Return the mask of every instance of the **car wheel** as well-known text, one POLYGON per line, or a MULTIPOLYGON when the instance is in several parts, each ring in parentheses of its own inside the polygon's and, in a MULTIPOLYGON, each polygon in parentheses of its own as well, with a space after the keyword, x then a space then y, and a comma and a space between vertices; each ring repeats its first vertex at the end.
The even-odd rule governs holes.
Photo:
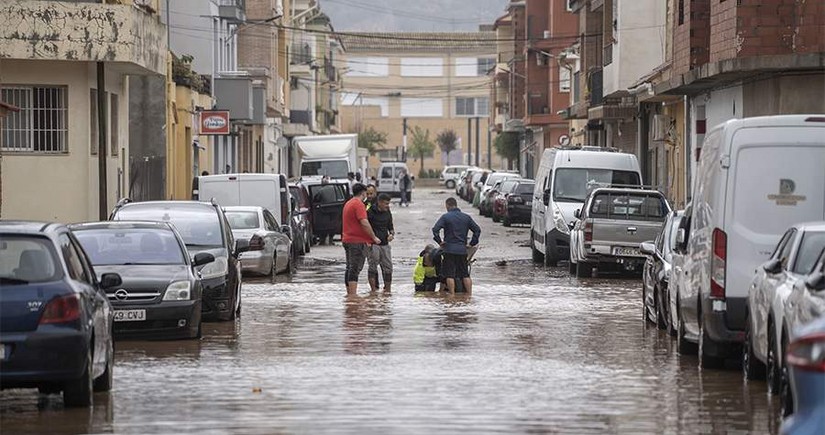
MULTIPOLYGON (((235 296, 235 301, 234 308, 230 315, 228 319, 230 321, 234 320, 240 316, 241 308, 240 304, 241 302, 241 296, 240 283, 235 296)), ((274 265, 273 268, 274 270, 274 265)))
MULTIPOLYGON (((685 335, 685 327, 683 321, 680 316, 678 320, 677 335, 677 352, 681 355, 696 355, 698 351, 696 343, 694 343, 688 340, 685 335)), ((679 312, 679 307, 677 304, 677 312, 679 312)))
POLYGON ((756 358, 753 352, 751 329, 749 319, 746 317, 745 324, 745 339, 742 348, 742 367, 743 375, 746 380, 759 380, 764 379, 766 368, 764 364, 756 358))
POLYGON ((545 249, 544 262, 546 267, 556 267, 558 263, 558 261, 555 257, 550 255, 551 250, 549 246, 545 244, 545 249))
POLYGON ((592 277, 592 274, 594 269, 592 265, 583 261, 578 261, 576 264, 576 276, 579 278, 588 278, 592 277))
POLYGON ((278 272, 277 267, 277 253, 273 255, 272 262, 272 263, 269 276, 274 279, 278 272))
POLYGON ((702 369, 717 369, 722 367, 724 363, 724 359, 716 356, 712 356, 709 352, 710 348, 715 347, 713 342, 706 334, 700 323, 700 336, 698 348, 699 356, 699 364, 702 369))
POLYGON ((660 292, 658 288, 654 287, 653 291, 654 291, 655 317, 658 329, 663 330, 667 330, 667 325, 665 319, 666 313, 661 300, 661 296, 660 292))
POLYGON ((305 245, 304 249, 305 253, 310 253, 311 249, 311 235, 307 232, 304 239, 305 245))
POLYGON ((93 343, 89 342, 86 359, 86 366, 80 378, 67 382, 64 386, 63 393, 65 407, 88 407, 92 404, 93 398, 93 358, 92 349, 93 343))
POLYGON ((783 344, 782 348, 783 362, 780 371, 779 388, 780 408, 783 417, 787 417, 794 413, 794 405, 790 382, 789 373, 786 361, 784 357, 787 348, 786 341, 783 336, 783 344))
POLYGON ((202 338, 202 321, 199 321, 197 329, 197 331, 194 337, 191 338, 198 339, 202 338))
POLYGON ((671 312, 670 298, 669 295, 669 287, 665 294, 665 301, 667 309, 668 316, 666 320, 667 320, 667 331, 668 335, 672 337, 676 337, 677 333, 677 328, 675 324, 674 318, 674 314, 678 314, 671 312))
POLYGON ((768 392, 773 395, 779 394, 780 388, 780 376, 781 378, 780 368, 777 359, 776 345, 774 337, 773 324, 768 324, 768 339, 767 358, 766 377, 768 392))
POLYGON ((575 262, 569 261, 568 264, 568 271, 571 275, 575 275, 577 270, 577 266, 575 262))
POLYGON ((449 180, 445 182, 445 187, 448 189, 454 189, 455 187, 455 182, 451 180, 449 180))
POLYGON ((503 226, 507 227, 511 227, 512 224, 508 217, 504 216, 502 220, 503 226))
POLYGON ((495 223, 499 223, 501 220, 498 215, 494 213, 492 217, 493 222, 495 223))
POLYGON ((535 263, 543 263, 544 259, 544 255, 538 250, 535 247, 534 240, 532 236, 532 232, 531 230, 530 245, 531 245, 532 261, 535 263))
POLYGON ((93 391, 98 392, 106 392, 112 390, 113 378, 114 354, 113 336, 113 331, 110 331, 110 337, 106 351, 106 356, 107 360, 104 372, 101 376, 94 380, 93 385, 93 391))

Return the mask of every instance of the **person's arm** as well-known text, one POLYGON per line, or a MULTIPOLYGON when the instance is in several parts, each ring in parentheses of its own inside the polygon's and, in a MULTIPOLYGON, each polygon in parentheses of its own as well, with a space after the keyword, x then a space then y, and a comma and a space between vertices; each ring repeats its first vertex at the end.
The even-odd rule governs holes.
POLYGON ((473 235, 471 240, 470 242, 470 246, 475 246, 479 243, 479 239, 481 231, 480 227, 477 224, 471 217, 470 219, 470 231, 471 229, 473 235))
POLYGON ((364 230, 373 242, 377 244, 381 244, 381 240, 376 237, 368 218, 367 212, 365 207, 362 202, 356 210, 356 217, 364 230))
POLYGON ((440 245, 444 244, 441 238, 440 233, 444 226, 444 218, 443 216, 438 219, 435 225, 432 229, 433 236, 433 240, 440 245))
POLYGON ((387 212, 389 213, 388 234, 388 241, 392 241, 394 238, 394 225, 393 221, 392 214, 391 212, 387 212))

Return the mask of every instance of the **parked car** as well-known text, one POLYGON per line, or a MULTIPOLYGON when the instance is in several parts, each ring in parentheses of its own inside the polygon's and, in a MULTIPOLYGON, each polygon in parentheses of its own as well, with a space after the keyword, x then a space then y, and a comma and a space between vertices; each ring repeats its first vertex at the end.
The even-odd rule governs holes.
POLYGON ((445 188, 449 189, 453 189, 456 187, 457 181, 461 173, 471 167, 466 165, 449 165, 443 169, 439 178, 443 184, 445 188))
POLYGON ((740 346, 745 337, 746 304, 754 269, 769 258, 775 245, 790 223, 825 219, 825 174, 822 170, 822 163, 825 159, 825 121, 821 118, 802 115, 756 117, 729 121, 714 128, 706 135, 696 173, 693 194, 693 217, 686 255, 689 259, 686 284, 680 290, 680 315, 687 339, 697 343, 701 367, 719 367, 725 358, 741 355, 740 346))
POLYGON ((574 210, 581 209, 588 192, 588 183, 593 182, 604 183, 612 185, 632 185, 637 186, 641 184, 641 174, 638 162, 634 155, 599 149, 574 149, 552 148, 544 150, 535 179, 536 183, 532 201, 530 242, 532 247, 532 258, 534 262, 543 262, 548 266, 556 266, 559 261, 568 260, 570 256, 570 222, 575 221, 574 210))
POLYGON ((492 204, 495 199, 499 194, 501 190, 502 180, 496 182, 488 189, 485 190, 480 194, 484 197, 480 199, 479 206, 479 213, 483 216, 488 217, 492 217, 492 204))
POLYGON ((491 199, 491 215, 493 222, 500 222, 506 214, 507 204, 507 199, 518 185, 520 179, 509 179, 502 182, 499 188, 499 192, 491 199))
POLYGON ((225 213, 235 240, 249 240, 249 251, 240 254, 242 272, 273 276, 283 272, 291 272, 294 265, 294 252, 292 248, 292 242, 287 234, 287 227, 278 225, 274 217, 268 210, 261 207, 225 207, 225 213))
POLYGON ((647 255, 642 274, 642 300, 645 320, 655 324, 661 329, 667 330, 671 335, 675 330, 671 321, 669 297, 669 287, 672 270, 672 261, 676 244, 676 239, 680 221, 683 215, 683 211, 672 211, 668 215, 662 230, 654 241, 644 242, 640 245, 640 252, 647 255))
MULTIPOLYGON (((784 420, 781 427, 781 434, 815 435, 823 433, 825 429, 825 368, 825 316, 820 315, 816 320, 792 332, 788 347, 786 358, 789 369, 789 382, 792 400, 795 405, 793 414, 784 420)), ((820 280, 820 292, 825 291, 825 281, 820 280)))
POLYGON ((488 194, 490 190, 494 188, 499 183, 508 179, 521 178, 517 173, 509 172, 494 172, 488 176, 486 180, 483 184, 480 191, 478 208, 483 216, 491 217, 492 213, 492 204, 489 202, 490 198, 488 194))
POLYGON ((473 206, 477 207, 478 203, 475 200, 482 186, 486 181, 488 177, 492 172, 485 170, 481 170, 477 171, 473 171, 472 176, 467 187, 464 199, 469 202, 473 203, 473 206))
POLYGON ((202 321, 218 320, 234 320, 241 313, 241 266, 238 256, 249 249, 249 240, 241 239, 235 241, 228 222, 222 208, 217 202, 167 201, 132 202, 126 199, 120 201, 112 213, 110 220, 119 221, 158 221, 171 223, 182 237, 191 258, 200 253, 210 253, 216 260, 204 266, 200 271, 202 278, 202 321))
POLYGON ((333 236, 342 234, 342 214, 344 205, 350 196, 348 183, 331 182, 325 183, 319 179, 308 179, 301 182, 308 188, 311 207, 313 230, 314 235, 318 240, 322 241, 328 237, 331 241, 333 236))
POLYGON ((293 247, 295 250, 295 245, 300 244, 297 251, 301 256, 310 252, 312 243, 314 236, 312 222, 312 208, 308 190, 305 185, 299 182, 289 183, 289 189, 291 197, 294 202, 291 207, 292 223, 292 234, 297 237, 293 241, 293 247))
POLYGON ((456 192, 458 196, 466 201, 468 201, 469 192, 475 172, 480 171, 480 168, 470 168, 465 170, 460 177, 459 183, 456 187, 456 192))
POLYGON ((118 273, 122 278, 122 284, 116 288, 106 289, 106 295, 114 308, 114 332, 116 337, 129 338, 164 339, 199 338, 201 334, 202 289, 198 271, 203 266, 215 261, 214 255, 207 253, 199 253, 191 260, 182 239, 171 224, 164 222, 101 222, 71 225, 70 228, 85 250, 99 277, 107 273, 118 273))
POLYGON ((380 166, 378 172, 378 182, 377 189, 378 193, 386 193, 393 197, 400 197, 400 176, 404 171, 412 177, 407 166, 404 162, 383 162, 380 166))
POLYGON ((820 253, 825 246, 825 224, 797 224, 789 229, 781 238, 769 260, 758 267, 747 298, 747 314, 742 359, 744 376, 748 379, 762 379, 767 373, 769 393, 778 394, 781 390, 781 375, 784 369, 782 362, 782 355, 785 303, 795 285, 805 279, 806 275, 810 273, 820 253))
POLYGON ((692 203, 688 203, 680 220, 671 262, 672 268, 670 281, 668 287, 669 307, 668 311, 671 315, 670 323, 675 330, 677 353, 684 355, 695 355, 697 351, 697 346, 695 342, 687 340, 684 324, 681 318, 680 302, 682 290, 688 284, 688 277, 687 272, 692 261, 687 254, 687 240, 689 239, 693 212, 692 203))
POLYGON ((531 211, 532 207, 533 193, 535 186, 535 181, 522 179, 516 181, 517 184, 513 191, 506 198, 506 205, 503 211, 502 220, 504 226, 508 227, 514 224, 530 224, 531 211))
POLYGON ((199 197, 207 202, 215 199, 222 207, 235 206, 260 206, 269 210, 276 219, 280 225, 289 225, 290 203, 288 185, 285 174, 277 174, 243 173, 245 174, 236 174, 212 175, 198 177, 199 181, 199 197))
POLYGON ((114 273, 106 273, 99 279, 78 241, 64 225, 46 223, 2 221, 0 225, 0 355, 0 388, 38 388, 41 393, 62 393, 66 407, 89 407, 93 402, 93 391, 108 391, 112 388, 114 357, 112 332, 113 310, 104 291, 121 285, 121 277, 114 273))
POLYGON ((570 271, 575 266, 575 272, 578 277, 590 277, 595 269, 600 271, 616 267, 624 270, 641 272, 646 257, 640 250, 640 243, 653 239, 662 231, 666 218, 671 211, 670 205, 660 191, 637 188, 596 188, 586 197, 583 208, 574 212, 574 217, 578 219, 570 233, 570 271))

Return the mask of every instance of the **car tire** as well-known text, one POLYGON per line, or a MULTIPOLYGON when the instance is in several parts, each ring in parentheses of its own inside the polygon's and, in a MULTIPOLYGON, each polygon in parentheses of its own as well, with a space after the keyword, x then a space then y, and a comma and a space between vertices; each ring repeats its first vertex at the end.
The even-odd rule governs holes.
POLYGON ((202 337, 202 323, 203 325, 202 319, 198 324, 197 331, 193 338, 194 339, 201 339, 202 337))
MULTIPOLYGON (((270 272, 269 274, 270 278, 274 279, 278 273, 277 268, 277 252, 273 257, 270 272)), ((290 256, 295 254, 291 252, 290 256)))
MULTIPOLYGON (((686 339, 685 332, 685 328, 683 320, 679 316, 677 331, 677 352, 681 355, 696 355, 698 352, 698 348, 697 344, 690 341, 686 339)), ((679 307, 677 303, 677 312, 679 312, 679 307)))
POLYGON ((312 236, 308 233, 310 232, 307 232, 304 239, 305 245, 304 249, 305 253, 310 254, 312 242, 311 244, 312 236))
POLYGON ((576 264, 576 276, 579 278, 588 278, 592 277, 593 272, 594 268, 592 264, 582 261, 578 261, 576 264))
POLYGON ((544 263, 546 267, 555 267, 558 265, 558 261, 555 257, 550 255, 551 250, 549 246, 545 243, 545 248, 544 263))
POLYGON ((455 182, 452 180, 447 180, 445 183, 445 187, 448 189, 454 189, 455 187, 455 182))
POLYGON ((777 356, 776 345, 774 337, 773 325, 769 322, 768 329, 768 345, 767 349, 766 380, 768 393, 772 395, 778 395, 780 391, 780 382, 781 374, 779 365, 777 361, 777 356))
POLYGON ((577 270, 577 266, 575 262, 569 261, 568 264, 568 270, 569 274, 574 275, 575 275, 577 270))
POLYGON ((543 263, 544 259, 544 255, 540 251, 535 248, 535 244, 534 240, 532 236, 532 230, 531 232, 530 243, 531 247, 532 259, 533 263, 543 263))
POLYGON ((504 227, 511 227, 512 225, 512 224, 508 217, 504 216, 506 217, 503 217, 502 222, 504 227))
MULTIPOLYGON (((667 332, 669 336, 673 337, 677 337, 677 328, 674 323, 674 314, 671 310, 669 292, 670 291, 668 288, 665 298, 668 309, 667 310, 668 314, 667 321, 667 332)), ((678 316, 678 311, 676 312, 677 316, 678 316)))
POLYGON ((93 342, 89 342, 88 345, 86 360, 86 366, 80 378, 70 381, 65 384, 63 389, 64 405, 67 407, 88 407, 92 405, 93 399, 93 357, 92 350, 93 342))
POLYGON ((499 223, 501 220, 497 214, 496 216, 495 212, 492 217, 493 222, 495 223, 499 223))
POLYGON ((745 380, 761 380, 765 378, 766 372, 766 366, 760 361, 756 357, 753 352, 751 331, 749 318, 746 318, 745 323, 745 339, 742 348, 742 366, 743 376, 745 380))
POLYGON ((233 321, 240 316, 241 309, 240 302, 241 304, 240 285, 239 283, 237 292, 235 297, 235 301, 234 308, 228 318, 228 321, 233 321))
POLYGON ((655 308, 655 314, 656 324, 659 330, 667 330, 667 324, 665 318, 666 314, 668 314, 664 310, 662 305, 661 294, 658 288, 654 287, 653 292, 654 290, 655 308))
POLYGON ((713 342, 704 331, 700 324, 700 338, 698 348, 699 364, 702 369, 718 369, 723 367, 724 363, 724 358, 710 355, 708 351, 713 342))
POLYGON ((112 389, 113 381, 114 351, 114 346, 113 342, 114 338, 113 331, 110 331, 110 337, 106 352, 107 361, 103 374, 93 381, 93 392, 107 392, 112 389))
POLYGON ((782 417, 788 417, 794 413, 794 401, 791 388, 789 370, 785 356, 787 347, 787 340, 783 335, 783 343, 781 355, 783 355, 783 362, 780 370, 779 389, 780 408, 782 417))

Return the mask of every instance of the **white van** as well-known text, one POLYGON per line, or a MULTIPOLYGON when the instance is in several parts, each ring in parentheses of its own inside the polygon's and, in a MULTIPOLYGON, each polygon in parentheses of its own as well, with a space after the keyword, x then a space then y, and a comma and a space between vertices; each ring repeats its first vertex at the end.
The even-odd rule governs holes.
POLYGON ((385 193, 391 196, 396 197, 400 196, 400 192, 399 177, 402 171, 406 171, 409 175, 409 171, 406 164, 402 162, 383 162, 379 168, 378 175, 378 184, 377 189, 378 193, 385 193))
POLYGON ((198 199, 208 201, 214 198, 222 206, 260 206, 270 211, 278 220, 279 225, 290 225, 290 204, 288 187, 286 177, 282 174, 226 174, 224 175, 211 175, 198 177, 198 199))
POLYGON ((556 266, 559 260, 569 260, 570 229, 569 224, 575 220, 574 212, 582 207, 588 191, 588 184, 594 182, 618 186, 641 185, 641 175, 639 165, 635 155, 617 152, 597 147, 589 147, 584 149, 553 148, 544 150, 537 173, 534 193, 532 203, 531 234, 532 257, 534 262, 543 262, 548 266, 556 266))
POLYGON ((441 173, 440 180, 443 184, 445 188, 450 189, 454 189, 462 172, 472 167, 471 166, 465 165, 451 165, 445 167, 441 173))
POLYGON ((686 340, 699 344, 700 365, 709 367, 721 365, 724 358, 734 356, 745 336, 746 302, 755 269, 769 258, 778 241, 787 228, 800 222, 825 220, 825 115, 792 115, 749 118, 729 121, 714 128, 705 137, 693 188, 691 227, 688 236, 681 229, 678 238, 687 238, 685 261, 686 285, 680 287, 678 298, 680 332, 686 340))

